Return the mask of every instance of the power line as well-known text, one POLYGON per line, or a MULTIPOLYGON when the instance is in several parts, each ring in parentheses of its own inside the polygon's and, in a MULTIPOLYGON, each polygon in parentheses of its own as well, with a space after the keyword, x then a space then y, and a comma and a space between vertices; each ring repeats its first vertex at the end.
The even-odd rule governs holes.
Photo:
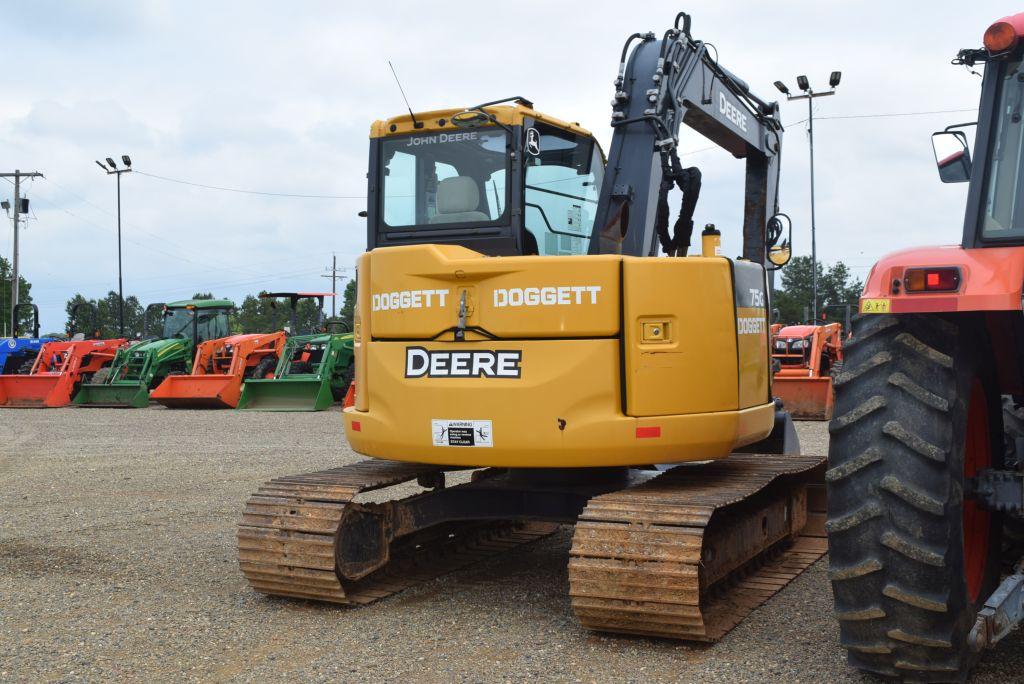
MULTIPOLYGON (((140 171, 136 169, 135 173, 164 181, 206 189, 244 194, 275 197, 310 199, 339 199, 366 200, 365 195, 344 195, 288 193, 272 192, 249 189, 227 187, 184 180, 140 171)), ((910 112, 874 113, 869 114, 820 116, 819 120, 833 120, 902 117, 942 114, 972 112, 976 109, 948 109, 941 110, 910 112)), ((717 145, 683 153, 690 154, 717 149, 717 145)), ((803 119, 787 125, 793 126, 808 121, 803 119)))
POLYGON ((135 170, 140 175, 180 184, 214 190, 254 195, 294 198, 313 199, 356 199, 365 200, 365 195, 348 196, 317 194, 302 194, 269 192, 253 190, 210 185, 172 178, 135 170))
MULTIPOLYGON (((186 262, 209 269, 214 268, 230 268, 222 264, 215 266, 195 261, 185 257, 158 249, 139 241, 128 238, 124 240, 126 241, 153 252, 168 257, 172 259, 186 262)), ((51 200, 41 197, 36 192, 36 199, 83 222, 101 230, 112 232, 110 227, 98 224, 67 209, 58 205, 51 200)), ((248 271, 239 271, 236 269, 230 269, 246 275, 256 275, 248 271)))
MULTIPOLYGON (((190 256, 194 255, 195 249, 181 245, 158 234, 141 227, 133 222, 124 221, 124 224, 135 231, 160 241, 190 256)), ((52 178, 43 177, 50 184, 109 217, 114 218, 115 214, 71 190, 55 182, 52 178)), ((197 262, 184 256, 176 256, 153 248, 147 244, 126 238, 128 242, 163 255, 189 262, 210 269, 214 266, 201 262, 197 262)), ((279 265, 285 261, 308 260, 313 254, 284 259, 278 258, 260 262, 252 262, 250 266, 257 267, 271 264, 279 265)), ((92 222, 60 206, 52 199, 43 199, 45 203, 91 225, 105 230, 109 229, 92 222)), ((256 271, 229 267, 219 264, 215 268, 226 268, 245 275, 257 275, 256 271)), ((159 276, 159 278, 177 276, 159 276)))
POLYGON ((977 108, 971 108, 967 109, 959 109, 911 112, 883 113, 852 115, 819 116, 815 118, 820 120, 827 119, 858 119, 879 118, 902 117, 956 113, 976 112, 977 108))
MULTIPOLYGON (((167 244, 187 254, 193 253, 192 250, 160 235, 140 227, 133 222, 124 221, 124 225, 136 231, 167 244)), ((116 218, 115 214, 48 178, 44 179, 63 192, 64 192, 76 198, 82 202, 92 207, 106 215, 112 218, 116 218)))
MULTIPOLYGON (((318 270, 303 269, 303 270, 285 273, 270 273, 255 279, 206 283, 201 283, 193 288, 187 288, 195 291, 195 287, 200 287, 212 290, 217 289, 247 287, 268 282, 303 276, 318 274, 318 270)), ((160 288, 162 289, 139 292, 140 295, 168 292, 166 288, 160 288)), ((186 291, 185 287, 179 290, 171 290, 171 292, 186 291)))
MULTIPOLYGON (((191 287, 165 288, 136 291, 132 296, 141 297, 157 294, 168 297, 180 292, 194 292, 198 289, 216 290, 221 289, 247 287, 280 280, 317 274, 320 271, 306 269, 297 271, 282 273, 271 273, 256 279, 216 282, 199 283, 191 287)), ((57 300, 45 300, 36 302, 41 305, 57 304, 57 300)))

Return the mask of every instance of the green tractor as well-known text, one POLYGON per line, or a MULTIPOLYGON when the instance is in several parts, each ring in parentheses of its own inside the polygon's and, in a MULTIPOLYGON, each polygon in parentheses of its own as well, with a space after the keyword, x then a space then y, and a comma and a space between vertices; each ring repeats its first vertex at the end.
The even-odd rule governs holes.
MULTIPOLYGON (((329 408, 334 402, 342 399, 352 380, 354 367, 353 334, 337 331, 341 321, 329 321, 318 333, 289 336, 272 378, 246 379, 237 408, 241 410, 286 411, 320 411, 329 408)), ((288 299, 291 309, 291 332, 297 331, 297 308, 300 299, 318 299, 322 319, 323 299, 331 293, 262 293, 261 298, 288 299)))
POLYGON ((196 344, 230 335, 228 316, 234 305, 230 300, 185 300, 166 304, 154 304, 147 308, 147 313, 154 308, 161 308, 162 332, 160 338, 151 338, 118 350, 107 374, 96 373, 91 384, 83 385, 73 402, 79 406, 144 408, 149 404, 149 391, 158 385, 169 375, 186 374, 190 372, 196 344))

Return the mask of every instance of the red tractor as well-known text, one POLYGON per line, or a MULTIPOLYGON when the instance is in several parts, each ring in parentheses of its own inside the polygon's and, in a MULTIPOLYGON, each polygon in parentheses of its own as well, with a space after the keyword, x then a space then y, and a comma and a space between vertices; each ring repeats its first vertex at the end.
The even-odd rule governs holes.
POLYGON ((1024 399, 1024 191, 1024 13, 998 20, 984 33, 984 48, 960 50, 954 64, 985 65, 977 123, 955 125, 932 135, 942 182, 970 182, 961 245, 907 250, 888 255, 871 269, 851 338, 845 343, 845 367, 835 380, 835 406, 827 471, 830 572, 841 641, 853 666, 880 675, 918 681, 964 681, 982 651, 1008 634, 1024 617, 1024 570, 1020 550, 1001 542, 1003 530, 1019 529, 1024 511, 1024 436, 1017 408, 1024 399), (976 125, 973 162, 963 128, 976 125))

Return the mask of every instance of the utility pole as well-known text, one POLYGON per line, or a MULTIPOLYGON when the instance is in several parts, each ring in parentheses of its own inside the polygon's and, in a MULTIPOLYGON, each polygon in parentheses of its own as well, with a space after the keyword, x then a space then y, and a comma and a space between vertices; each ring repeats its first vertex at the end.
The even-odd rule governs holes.
POLYGON ((17 333, 17 311, 19 300, 19 227, 22 202, 20 195, 20 182, 22 178, 44 177, 41 172, 22 172, 16 170, 12 173, 0 173, 0 177, 14 179, 13 228, 12 280, 11 309, 12 336, 17 333))
MULTIPOLYGON (((345 279, 345 276, 339 276, 338 274, 339 270, 337 266, 337 261, 336 254, 332 254, 332 266, 324 269, 329 273, 320 277, 331 278, 332 284, 332 292, 335 296, 332 299, 332 318, 336 318, 336 312, 337 290, 336 286, 338 281, 345 279)), ((341 271, 347 270, 342 267, 341 271)))
POLYGON ((814 325, 818 324, 818 283, 816 247, 815 199, 814 176, 813 119, 813 98, 835 95, 835 88, 839 85, 841 78, 841 72, 833 71, 830 76, 829 85, 831 89, 827 91, 815 92, 810 86, 806 75, 797 76, 797 85, 804 94, 800 95, 791 95, 787 87, 780 80, 774 83, 777 89, 785 95, 789 101, 806 99, 808 104, 808 127, 810 162, 810 190, 812 261, 812 288, 813 294, 812 313, 814 325))
POLYGON ((131 166, 132 162, 128 155, 122 155, 122 160, 126 168, 119 170, 111 157, 106 157, 107 167, 97 159, 96 163, 108 175, 116 175, 117 184, 117 224, 118 274, 119 320, 119 336, 124 338, 124 303, 122 269, 121 222, 121 175, 132 171, 131 166))

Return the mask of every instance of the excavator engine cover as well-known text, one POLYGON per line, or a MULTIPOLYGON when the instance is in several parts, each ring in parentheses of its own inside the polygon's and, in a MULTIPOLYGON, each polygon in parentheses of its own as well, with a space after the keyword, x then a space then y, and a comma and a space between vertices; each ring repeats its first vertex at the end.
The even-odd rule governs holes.
POLYGON ((722 458, 738 447, 764 439, 773 428, 775 407, 769 395, 764 268, 755 264, 723 258, 652 259, 617 256, 485 257, 459 246, 421 245, 373 250, 359 259, 355 406, 345 409, 346 434, 356 451, 379 458, 451 465, 514 467, 605 467, 722 458))

